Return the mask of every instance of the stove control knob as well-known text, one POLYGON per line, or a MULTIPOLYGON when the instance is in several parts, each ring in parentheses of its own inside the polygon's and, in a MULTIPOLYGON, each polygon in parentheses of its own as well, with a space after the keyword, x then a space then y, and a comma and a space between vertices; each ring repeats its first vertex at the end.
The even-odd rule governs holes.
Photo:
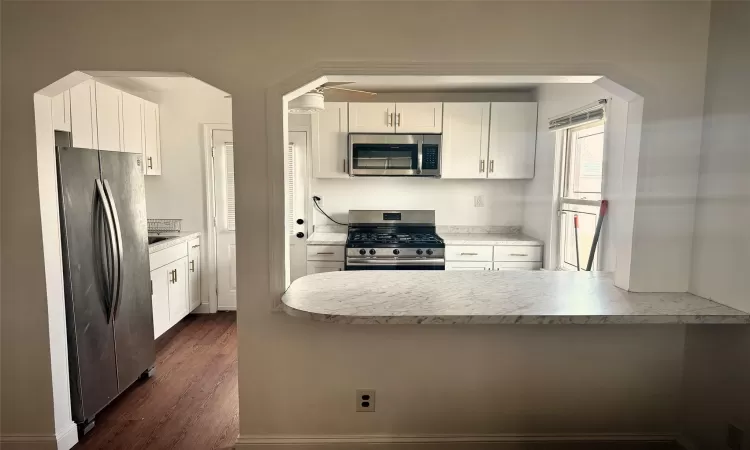
POLYGON ((376 251, 374 249, 370 249, 369 254, 371 255, 375 255, 376 251))
POLYGON ((427 251, 426 249, 426 254, 428 255, 432 255, 433 253, 434 252, 430 249, 428 249, 427 251))
POLYGON ((364 255, 366 254, 366 250, 364 249, 360 249, 359 252, 360 255, 364 255))
POLYGON ((416 254, 418 255, 422 255, 423 253, 424 252, 420 249, 418 249, 417 251, 416 249, 416 254))
POLYGON ((394 255, 399 255, 400 253, 401 252, 397 249, 394 249, 393 252, 394 255))

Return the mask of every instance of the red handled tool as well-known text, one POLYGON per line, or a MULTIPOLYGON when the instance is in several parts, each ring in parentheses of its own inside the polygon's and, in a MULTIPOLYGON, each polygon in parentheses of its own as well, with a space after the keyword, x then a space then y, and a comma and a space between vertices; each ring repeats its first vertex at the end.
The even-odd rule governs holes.
MULTIPOLYGON (((599 239, 603 220, 608 208, 608 200, 602 200, 600 205, 600 209, 596 227, 590 252, 587 264, 586 271, 591 271, 595 254, 599 239)), ((577 230, 577 224, 576 227, 577 230)))

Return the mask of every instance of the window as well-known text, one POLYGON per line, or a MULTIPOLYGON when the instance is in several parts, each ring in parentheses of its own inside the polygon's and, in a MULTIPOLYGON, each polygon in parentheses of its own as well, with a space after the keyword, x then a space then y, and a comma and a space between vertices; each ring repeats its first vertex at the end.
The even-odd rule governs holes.
MULTIPOLYGON (((604 119, 561 130, 557 133, 563 133, 560 178, 560 197, 558 201, 559 215, 559 269, 566 270, 586 269, 594 237, 602 195, 604 148, 604 119), (575 224, 577 220, 578 226, 577 234, 575 224)), ((592 265, 592 270, 598 270, 598 249, 592 265)))

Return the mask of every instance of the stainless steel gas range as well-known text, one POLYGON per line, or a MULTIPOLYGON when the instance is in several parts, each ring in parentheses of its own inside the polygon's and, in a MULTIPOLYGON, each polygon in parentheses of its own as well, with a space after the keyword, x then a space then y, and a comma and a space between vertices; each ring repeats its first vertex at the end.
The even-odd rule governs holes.
POLYGON ((346 245, 345 270, 445 270, 445 242, 437 235, 435 225, 435 212, 431 210, 413 210, 393 211, 371 210, 350 210, 349 215, 349 224, 346 245))

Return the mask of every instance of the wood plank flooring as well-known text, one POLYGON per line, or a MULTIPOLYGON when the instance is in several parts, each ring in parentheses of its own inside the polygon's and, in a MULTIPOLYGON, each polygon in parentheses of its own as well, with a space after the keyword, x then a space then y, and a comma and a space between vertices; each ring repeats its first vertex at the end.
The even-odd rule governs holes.
POLYGON ((75 446, 73 450, 116 449, 138 450, 181 449, 189 450, 230 449, 238 435, 237 338, 236 313, 223 312, 215 314, 190 315, 156 341, 156 375, 150 379, 137 382, 95 418, 96 427, 75 446))

